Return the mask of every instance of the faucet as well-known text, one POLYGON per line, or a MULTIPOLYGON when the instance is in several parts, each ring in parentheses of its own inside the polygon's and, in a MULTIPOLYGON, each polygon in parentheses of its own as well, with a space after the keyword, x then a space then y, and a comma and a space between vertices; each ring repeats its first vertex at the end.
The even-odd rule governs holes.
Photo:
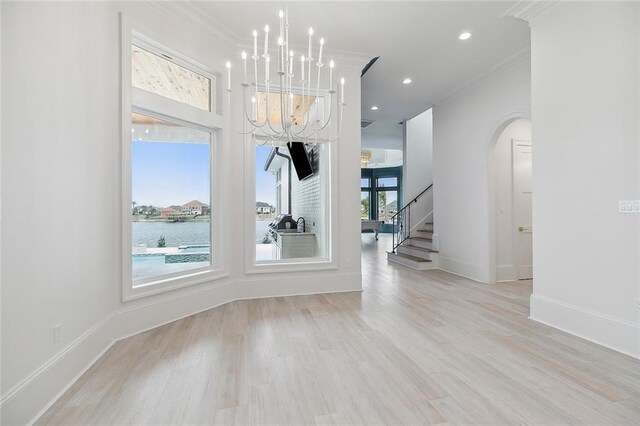
POLYGON ((304 233, 306 230, 306 222, 304 218, 303 217, 299 217, 297 221, 297 232, 302 233, 304 233))

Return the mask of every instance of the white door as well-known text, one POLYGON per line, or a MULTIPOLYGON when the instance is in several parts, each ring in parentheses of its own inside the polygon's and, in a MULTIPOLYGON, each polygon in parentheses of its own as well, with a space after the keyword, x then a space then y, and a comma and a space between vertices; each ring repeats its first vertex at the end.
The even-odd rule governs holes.
POLYGON ((531 141, 517 140, 513 139, 513 159, 514 217, 515 233, 516 267, 518 279, 531 279, 533 274, 532 235, 532 148, 531 141))

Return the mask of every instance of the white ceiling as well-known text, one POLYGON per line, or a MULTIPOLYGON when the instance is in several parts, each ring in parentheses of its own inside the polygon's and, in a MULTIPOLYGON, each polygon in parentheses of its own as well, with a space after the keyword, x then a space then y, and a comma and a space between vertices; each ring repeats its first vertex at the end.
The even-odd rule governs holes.
MULTIPOLYGON (((525 22, 499 16, 516 2, 477 1, 471 2, 325 2, 288 2, 292 37, 304 39, 308 27, 313 25, 316 35, 326 38, 326 49, 367 53, 381 57, 362 79, 362 118, 377 122, 363 133, 363 145, 367 146, 370 135, 378 135, 375 147, 381 147, 380 137, 402 137, 399 122, 417 115, 477 75, 524 49, 529 45, 529 28, 525 22), (457 36, 465 30, 473 34, 470 40, 460 41, 457 36), (408 86, 401 83, 406 76, 414 82, 408 86), (379 111, 370 110, 371 105, 379 105, 379 111)), ((277 13, 287 2, 199 2, 191 4, 241 38, 251 39, 251 30, 262 28, 266 22, 275 30, 278 21, 277 13)), ((398 142, 390 140, 390 147, 396 148, 398 142)))

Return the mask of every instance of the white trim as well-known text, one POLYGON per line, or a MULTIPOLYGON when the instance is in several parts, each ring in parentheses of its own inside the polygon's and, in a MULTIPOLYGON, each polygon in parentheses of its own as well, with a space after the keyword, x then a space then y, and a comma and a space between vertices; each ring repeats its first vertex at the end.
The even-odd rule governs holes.
POLYGON ((31 424, 37 421, 55 402, 66 391, 117 341, 210 309, 238 300, 318 294, 349 292, 361 292, 361 272, 353 273, 321 274, 295 274, 285 277, 275 277, 244 279, 233 281, 226 281, 217 285, 198 288, 186 293, 172 294, 161 299, 123 308, 108 315, 12 388, 0 399, 0 407, 3 413, 3 424, 31 424), (85 366, 78 370, 77 365, 85 366))
POLYGON ((523 20, 531 24, 542 19, 551 13, 548 11, 555 7, 560 2, 547 0, 541 1, 534 1, 528 0, 526 1, 519 1, 501 14, 501 17, 508 17, 523 20))
POLYGON ((640 359, 640 325, 594 311, 535 294, 530 296, 530 319, 571 334, 632 357, 640 359))
POLYGON ((495 282, 508 282, 517 281, 516 268, 512 263, 508 265, 500 265, 496 266, 496 271, 495 282))
POLYGON ((513 122, 519 119, 524 119, 531 121, 529 110, 516 110, 502 117, 492 128, 486 139, 485 178, 486 191, 485 206, 484 205, 487 223, 486 229, 487 253, 487 283, 496 283, 497 249, 496 202, 496 182, 495 171, 493 167, 493 160, 496 144, 498 139, 504 130, 513 122))
POLYGON ((127 301, 189 286, 221 279, 229 276, 224 257, 223 243, 226 233, 222 226, 224 213, 221 207, 223 201, 217 195, 221 195, 222 167, 219 161, 221 146, 224 140, 222 130, 223 117, 216 105, 220 105, 216 96, 217 88, 220 84, 217 74, 205 66, 168 47, 148 34, 155 34, 146 29, 126 15, 121 13, 121 91, 122 95, 121 188, 121 251, 122 301, 127 301), (210 266, 161 276, 150 279, 134 280, 131 271, 131 220, 130 203, 132 199, 131 188, 131 136, 130 132, 132 111, 204 131, 210 134, 210 166, 211 170, 210 193, 210 234, 212 238, 211 245, 210 266), (205 111, 162 96, 132 87, 131 78, 131 44, 135 44, 156 54, 161 54, 166 51, 172 58, 173 62, 203 75, 211 80, 211 111, 205 111))
MULTIPOLYGON (((512 138, 511 141, 511 183, 512 197, 511 220, 512 226, 511 230, 512 250, 512 255, 515 262, 515 280, 532 279, 532 274, 527 277, 522 277, 521 274, 522 265, 524 262, 520 248, 520 239, 519 232, 515 230, 517 221, 516 220, 519 214, 519 208, 518 203, 519 197, 516 193, 517 188, 516 187, 515 158, 516 148, 519 146, 527 146, 532 148, 532 141, 512 138)), ((493 234, 497 244, 497 235, 493 234)), ((496 277, 497 275, 497 268, 496 266, 496 277)), ((497 245, 496 247, 496 254, 497 252, 497 245)))
POLYGON ((475 281, 482 284, 487 284, 487 282, 482 280, 483 266, 478 264, 475 264, 444 256, 439 253, 438 256, 439 266, 437 269, 475 281))
MULTIPOLYGON (((339 269, 339 258, 337 254, 339 230, 338 223, 339 212, 336 204, 331 201, 339 198, 339 149, 333 144, 339 144, 340 141, 320 145, 320 150, 327 150, 323 154, 321 151, 320 168, 317 172, 321 174, 320 181, 320 193, 323 200, 325 225, 323 229, 326 248, 326 252, 321 256, 310 258, 274 260, 270 261, 256 261, 256 252, 255 231, 256 227, 255 212, 256 192, 255 155, 256 145, 250 138, 242 136, 242 140, 244 144, 244 168, 245 184, 244 193, 245 217, 244 226, 245 232, 244 236, 245 258, 244 273, 248 275, 264 273, 278 273, 295 272, 300 270, 311 271, 334 270, 339 269)), ((330 106, 328 102, 323 102, 326 116, 328 115, 330 106)), ((321 96, 326 98, 330 94, 325 90, 321 90, 321 96)), ((334 103, 333 108, 337 108, 337 99, 332 99, 334 103)))
MULTIPOLYGON (((151 2, 160 9, 168 10, 173 15, 178 17, 190 26, 196 23, 196 28, 215 40, 219 47, 226 49, 232 46, 231 50, 239 51, 243 48, 250 52, 251 44, 250 33, 251 27, 246 28, 246 37, 237 36, 224 22, 219 20, 217 16, 212 14, 210 10, 201 6, 205 2, 187 0, 179 2, 151 2)), ((359 71, 372 59, 379 55, 369 52, 334 49, 329 47, 325 49, 326 56, 335 59, 337 69, 353 68, 359 71)), ((303 44, 299 44, 294 41, 290 46, 294 51, 306 51, 306 40, 303 36, 299 41, 303 44)), ((274 14, 278 9, 274 7, 274 14)))

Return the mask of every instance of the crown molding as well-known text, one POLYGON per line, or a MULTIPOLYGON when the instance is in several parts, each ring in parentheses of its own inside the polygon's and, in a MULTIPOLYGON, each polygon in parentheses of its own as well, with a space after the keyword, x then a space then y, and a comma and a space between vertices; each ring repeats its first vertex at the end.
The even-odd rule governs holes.
MULTIPOLYGON (((251 46, 251 40, 248 36, 249 32, 247 30, 247 37, 243 37, 235 33, 217 18, 211 15, 209 11, 201 7, 201 2, 188 0, 177 2, 151 2, 170 12, 180 16, 191 24, 195 24, 208 33, 208 35, 222 41, 222 45, 226 50, 237 51, 241 49, 249 49, 251 46)), ((325 53, 326 57, 330 56, 335 60, 337 64, 346 68, 358 68, 360 71, 376 54, 365 52, 357 52, 325 47, 325 53)), ((306 46, 293 44, 292 47, 296 50, 305 50, 306 46)))
POLYGON ((510 54, 505 57, 500 61, 484 69, 447 92, 431 104, 435 106, 453 98, 465 89, 472 86, 478 82, 491 75, 497 74, 520 63, 525 60, 531 57, 531 49, 530 42, 527 42, 521 45, 510 54))
POLYGON ((524 1, 519 1, 504 12, 500 17, 508 17, 523 20, 527 22, 531 25, 534 21, 537 21, 549 15, 549 11, 556 7, 560 3, 555 0, 526 0, 524 1))

